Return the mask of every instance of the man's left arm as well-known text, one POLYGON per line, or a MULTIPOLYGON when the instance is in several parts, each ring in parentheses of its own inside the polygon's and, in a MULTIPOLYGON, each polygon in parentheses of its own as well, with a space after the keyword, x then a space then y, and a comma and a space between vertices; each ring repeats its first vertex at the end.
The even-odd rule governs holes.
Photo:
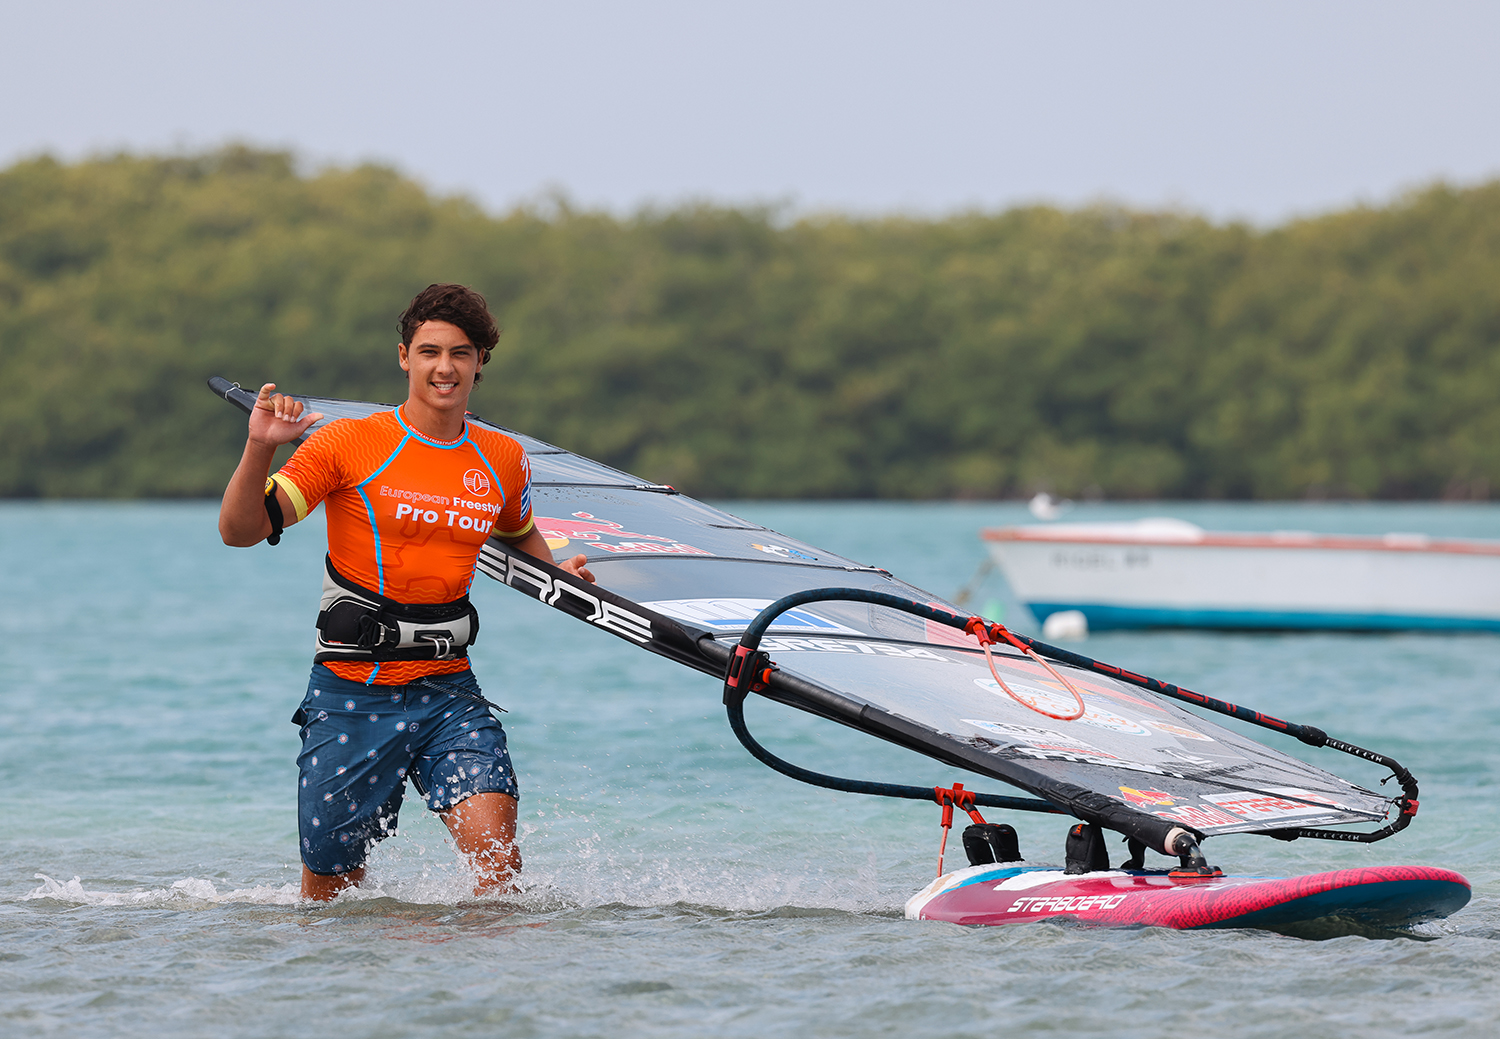
POLYGON ((582 553, 560 563, 556 563, 543 535, 536 526, 532 525, 525 535, 515 539, 503 538, 507 543, 525 553, 544 562, 558 566, 565 571, 591 583, 595 583, 596 579, 586 566, 587 557, 582 553))

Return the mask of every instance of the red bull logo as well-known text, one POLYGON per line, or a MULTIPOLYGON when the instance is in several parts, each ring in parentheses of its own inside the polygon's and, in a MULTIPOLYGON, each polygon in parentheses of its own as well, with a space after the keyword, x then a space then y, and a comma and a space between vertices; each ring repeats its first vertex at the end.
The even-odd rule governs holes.
POLYGON ((589 543, 590 549, 615 554, 652 554, 707 555, 711 553, 666 537, 628 531, 619 524, 598 518, 586 512, 575 512, 570 519, 536 517, 535 522, 550 548, 556 551, 566 546, 574 539, 589 543))
POLYGON ((586 512, 576 512, 568 519, 537 517, 535 523, 545 537, 550 538, 596 541, 602 537, 614 540, 645 540, 670 544, 675 542, 670 538, 632 532, 613 522, 599 519, 586 512))
POLYGON ((1120 785, 1119 789, 1121 798, 1129 804, 1140 806, 1171 806, 1175 804, 1174 796, 1165 792, 1154 790, 1141 790, 1120 785))

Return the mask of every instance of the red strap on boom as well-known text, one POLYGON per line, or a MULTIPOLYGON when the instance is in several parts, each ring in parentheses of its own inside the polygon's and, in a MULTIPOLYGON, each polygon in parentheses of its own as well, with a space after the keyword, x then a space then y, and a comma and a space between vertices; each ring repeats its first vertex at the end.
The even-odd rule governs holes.
POLYGON ((934 787, 934 799, 943 809, 941 823, 943 831, 938 860, 937 875, 942 877, 946 844, 953 820, 955 806, 965 811, 976 824, 984 824, 985 820, 974 806, 975 792, 965 790, 962 783, 956 783, 950 788, 934 787))

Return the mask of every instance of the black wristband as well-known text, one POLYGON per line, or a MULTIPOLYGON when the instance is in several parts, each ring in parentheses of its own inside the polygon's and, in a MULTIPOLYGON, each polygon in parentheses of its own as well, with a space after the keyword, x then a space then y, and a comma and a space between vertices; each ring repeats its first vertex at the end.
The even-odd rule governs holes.
POLYGON ((266 539, 269 545, 278 545, 284 530, 284 518, 276 492, 276 486, 273 481, 268 488, 265 497, 265 508, 272 525, 272 532, 266 539))

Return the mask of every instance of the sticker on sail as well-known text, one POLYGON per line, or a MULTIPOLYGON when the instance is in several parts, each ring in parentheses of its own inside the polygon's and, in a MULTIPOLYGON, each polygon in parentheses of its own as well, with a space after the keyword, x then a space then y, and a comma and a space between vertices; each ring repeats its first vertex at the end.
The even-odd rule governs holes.
POLYGON ((1004 756, 1037 760, 1056 760, 1103 766, 1175 778, 1184 778, 1181 772, 1156 764, 1132 760, 1100 750, 1089 750, 1073 747, 1015 746, 998 750, 1004 756))
MULTIPOLYGON (((702 598, 645 602, 640 605, 696 627, 716 631, 744 631, 758 614, 775 601, 770 599, 724 598, 702 598)), ((769 628, 774 632, 793 632, 812 635, 840 634, 862 636, 866 633, 837 623, 806 609, 794 608, 781 614, 769 628)))
POLYGON ((1185 739, 1210 742, 1216 742, 1213 738, 1191 729, 1179 725, 1152 719, 1145 719, 1143 723, 1160 732, 1185 739))
POLYGON ((1145 790, 1133 788, 1126 786, 1118 786, 1119 798, 1127 803, 1137 806, 1171 806, 1176 804, 1176 798, 1172 794, 1157 790, 1145 790))
POLYGON ((996 752, 1009 757, 1017 757, 1035 760, 1058 760, 1105 766, 1160 775, 1180 777, 1179 773, 1159 766, 1128 759, 1096 747, 1075 735, 1043 727, 1011 724, 981 719, 963 718, 962 723, 1016 741, 1010 746, 996 748, 996 752))
POLYGON ((1011 724, 979 719, 963 718, 962 722, 988 732, 1003 736, 1028 746, 1044 746, 1050 748, 1066 747, 1093 752, 1097 749, 1084 740, 1048 728, 1011 724))
POLYGON ((535 525, 554 551, 566 546, 572 541, 584 541, 589 552, 598 551, 622 554, 710 555, 711 553, 664 536, 627 530, 619 523, 598 517, 586 512, 575 512, 569 517, 535 516, 535 525))
MULTIPOLYGON (((1008 676, 1005 683, 1023 703, 1038 710, 1058 715, 1070 714, 1078 707, 1072 695, 1059 689, 1042 686, 1008 676)), ((1086 703, 1084 713, 1076 722, 1134 736, 1150 736, 1150 731, 1138 723, 1086 703)), ((1014 702, 993 678, 976 678, 973 683, 980 688, 1014 702)))
POLYGON ((1234 792, 1203 795, 1203 799, 1237 816, 1254 820, 1270 820, 1307 815, 1324 814, 1328 809, 1321 805, 1314 805, 1269 792, 1234 792))
POLYGON ((1241 823, 1241 818, 1211 805, 1181 805, 1170 809, 1153 812, 1155 816, 1173 821, 1189 827, 1202 828, 1225 826, 1241 823))
POLYGON ((819 557, 788 547, 779 545, 752 543, 751 547, 761 552, 784 559, 794 559, 808 561, 815 561, 819 557))
POLYGON ((1083 723, 1134 736, 1151 736, 1150 731, 1140 724, 1128 718, 1089 706, 1079 721, 1083 723))
POLYGON ((760 648, 766 652, 817 652, 857 654, 925 660, 943 663, 954 663, 946 658, 926 648, 860 640, 778 636, 767 636, 761 640, 760 648))

